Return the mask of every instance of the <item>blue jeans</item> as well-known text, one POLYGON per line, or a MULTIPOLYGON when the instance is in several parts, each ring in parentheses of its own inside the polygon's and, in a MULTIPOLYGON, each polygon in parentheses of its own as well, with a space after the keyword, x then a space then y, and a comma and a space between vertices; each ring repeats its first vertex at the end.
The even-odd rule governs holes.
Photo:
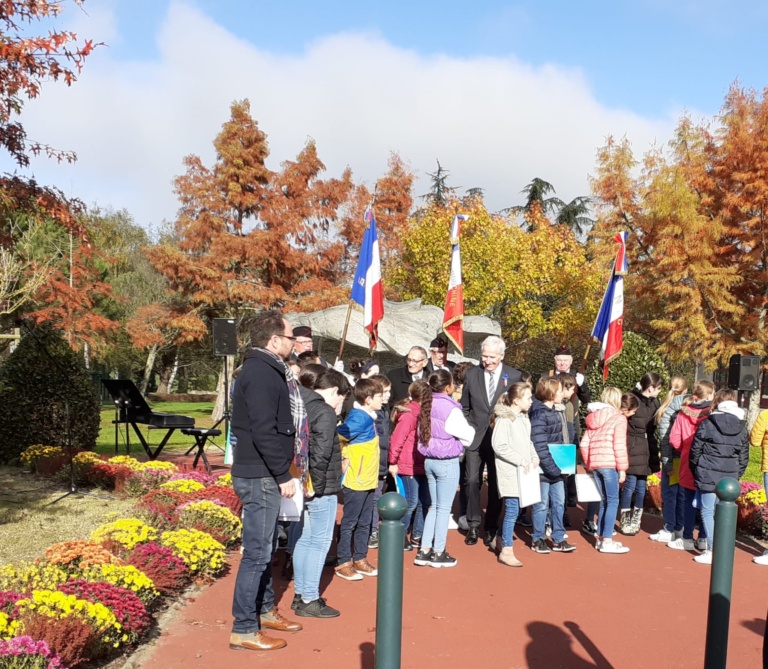
POLYGON ((303 530, 293 552, 294 588, 296 594, 300 594, 306 603, 319 599, 319 586, 324 562, 331 544, 334 532, 338 500, 335 494, 316 497, 306 501, 303 516, 303 530))
POLYGON ((431 502, 424 524, 424 532, 422 536, 422 552, 431 549, 436 553, 441 553, 445 551, 450 514, 459 480, 459 465, 458 458, 454 458, 442 460, 427 458, 425 464, 425 468, 431 502))
POLYGON ((379 480, 377 488, 374 491, 372 502, 371 532, 378 532, 379 520, 380 522, 377 504, 378 500, 382 497, 384 488, 386 484, 386 478, 379 480))
POLYGON ((501 534, 503 547, 513 547, 513 533, 515 525, 520 509, 518 497, 504 497, 505 510, 501 534))
POLYGON ((428 483, 426 475, 400 475, 404 485, 406 494, 407 508, 406 512, 402 520, 406 534, 413 518, 413 529, 412 536, 418 538, 423 535, 424 521, 423 513, 419 513, 418 508, 429 509, 431 502, 428 483))
POLYGON ((633 493, 635 496, 634 508, 638 509, 643 509, 646 488, 647 476, 631 475, 627 475, 621 494, 620 507, 623 511, 632 508, 632 501, 633 493))
POLYGON ((343 487, 344 505, 343 513, 340 525, 339 538, 337 547, 338 563, 340 565, 353 560, 358 561, 366 558, 368 549, 367 545, 370 537, 372 510, 371 512, 374 490, 360 491, 343 487), (352 546, 354 535, 354 553, 352 546))
POLYGON ((600 491, 602 499, 599 504, 598 519, 597 523, 598 537, 611 540, 618 508, 619 498, 619 478, 617 470, 610 468, 598 468, 593 471, 595 481, 600 491))
MULTIPOLYGON (((716 493, 712 492, 701 492, 701 516, 702 524, 706 534, 707 544, 707 549, 711 551, 713 547, 713 541, 715 525, 714 514, 717 498, 716 493)), ((701 538, 701 531, 699 535, 701 538)))
MULTIPOLYGON (((692 505, 696 496, 696 491, 685 488, 683 488, 684 494, 684 518, 683 539, 693 539, 693 535, 698 509, 692 505)), ((699 538, 707 538, 707 529, 702 521, 699 528, 699 538)))
POLYGON ((763 482, 764 490, 766 493, 767 498, 768 496, 768 472, 764 472, 763 475, 763 482))
POLYGON ((552 542, 559 543, 563 541, 565 532, 563 524, 563 514, 565 507, 565 492, 564 483, 561 479, 553 484, 541 479, 540 483, 541 501, 533 506, 533 529, 532 540, 535 542, 545 538, 545 529, 547 517, 551 506, 552 526, 552 542))
POLYGON ((684 488, 679 484, 669 484, 669 476, 666 470, 662 469, 661 489, 662 495, 662 512, 664 520, 664 530, 671 532, 678 532, 682 530, 684 526, 684 488))
POLYGON ((260 627, 259 615, 270 611, 275 607, 272 577, 272 560, 274 552, 277 521, 281 498, 278 484, 273 477, 251 478, 233 477, 233 488, 243 504, 242 521, 242 540, 243 552, 235 583, 232 611, 234 618, 232 633, 247 634, 258 631, 260 627))

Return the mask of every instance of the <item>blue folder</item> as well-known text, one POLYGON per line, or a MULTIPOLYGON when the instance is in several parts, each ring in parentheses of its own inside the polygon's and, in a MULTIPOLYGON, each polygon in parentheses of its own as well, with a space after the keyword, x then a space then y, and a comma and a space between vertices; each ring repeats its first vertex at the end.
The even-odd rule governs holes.
POLYGON ((547 445, 554 460, 557 465, 561 470, 563 474, 576 474, 576 444, 549 444, 547 445))

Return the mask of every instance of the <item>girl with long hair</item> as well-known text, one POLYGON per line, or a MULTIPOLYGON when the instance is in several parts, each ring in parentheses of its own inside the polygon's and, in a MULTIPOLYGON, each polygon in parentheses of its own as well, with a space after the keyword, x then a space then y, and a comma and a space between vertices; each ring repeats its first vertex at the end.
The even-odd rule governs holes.
POLYGON ((450 396, 454 390, 452 375, 446 369, 440 369, 430 374, 428 381, 431 391, 422 401, 419 413, 418 438, 418 450, 425 458, 425 468, 431 501, 430 507, 426 517, 421 547, 413 563, 419 566, 454 567, 458 561, 446 552, 446 543, 449 517, 459 480, 459 457, 472 442, 475 430, 466 420, 460 404, 450 396))
POLYGON ((708 416, 714 395, 714 385, 707 381, 698 381, 691 396, 684 399, 683 404, 670 430, 670 444, 680 454, 679 484, 684 493, 683 514, 683 532, 676 531, 673 539, 666 545, 673 549, 691 551, 698 546, 700 550, 706 550, 706 527, 701 523, 697 542, 694 542, 693 535, 696 520, 697 510, 693 505, 695 497, 696 487, 690 464, 690 451, 697 428, 708 416))
POLYGON ((492 436, 492 445, 495 455, 499 495, 504 500, 505 512, 501 533, 501 548, 498 558, 499 563, 512 567, 521 567, 522 563, 516 557, 513 550, 513 530, 519 511, 518 468, 522 467, 527 471, 532 467, 538 467, 539 459, 531 441, 531 426, 527 414, 532 402, 532 388, 530 384, 518 382, 511 385, 507 392, 502 395, 495 407, 491 418, 492 436))
POLYGON ((688 382, 683 376, 673 376, 670 380, 668 392, 655 415, 655 422, 658 427, 661 453, 661 481, 663 528, 658 532, 649 536, 652 541, 667 543, 675 538, 675 533, 682 531, 684 523, 684 494, 683 489, 679 484, 680 457, 678 452, 671 446, 669 438, 672 424, 688 392, 688 382), (676 475, 676 482, 671 483, 669 478, 676 475))
POLYGON ((663 386, 663 380, 657 373, 645 373, 632 393, 637 397, 639 405, 637 411, 628 421, 627 445, 629 461, 629 467, 620 500, 621 532, 627 535, 636 535, 640 529, 648 475, 659 470, 660 463, 654 418, 660 404, 657 397, 663 386))
POLYGON ((425 470, 425 459, 418 449, 418 427, 421 405, 431 394, 431 389, 426 381, 421 380, 411 383, 408 389, 409 397, 393 407, 391 418, 395 426, 391 436, 388 457, 389 471, 393 477, 400 475, 405 489, 407 505, 406 512, 402 519, 405 530, 404 550, 408 551, 413 549, 414 543, 420 546, 424 525, 424 512, 430 508, 429 488, 425 470), (408 540, 408 531, 413 520, 412 541, 408 540))
POLYGON ((602 393, 600 402, 593 402, 588 405, 588 414, 586 418, 586 430, 580 442, 580 449, 585 468, 593 474, 601 495, 601 499, 598 514, 596 547, 600 552, 618 554, 626 553, 630 549, 612 539, 619 498, 619 485, 624 482, 628 465, 627 444, 627 419, 621 410, 621 391, 614 387, 605 387, 602 393))

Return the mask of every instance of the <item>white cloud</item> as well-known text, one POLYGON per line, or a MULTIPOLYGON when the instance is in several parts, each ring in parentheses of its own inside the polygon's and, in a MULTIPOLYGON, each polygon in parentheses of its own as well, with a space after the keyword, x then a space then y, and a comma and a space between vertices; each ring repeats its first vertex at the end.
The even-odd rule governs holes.
MULTIPOLYGON (((373 34, 337 34, 310 43, 299 57, 273 53, 234 36, 188 4, 172 4, 157 38, 157 60, 115 61, 108 47, 96 51, 74 87, 47 86, 39 100, 26 106, 24 118, 30 137, 77 151, 79 159, 75 166, 54 165, 41 159, 34 162, 36 177, 90 203, 128 209, 139 223, 147 226, 175 216, 177 205, 170 181, 182 171, 182 157, 193 152, 210 164, 213 159, 212 142, 235 99, 250 98, 252 113, 269 137, 272 168, 296 155, 309 136, 314 138, 329 175, 337 176, 349 164, 356 178, 371 183, 384 172, 390 151, 397 151, 421 177, 414 190, 417 195, 429 189, 424 175, 435 170, 437 158, 449 172, 452 186, 485 188, 488 207, 498 209, 521 202, 520 190, 535 176, 551 182, 565 201, 588 192, 587 175, 594 170, 596 151, 608 134, 629 136, 639 154, 653 142, 664 142, 670 136, 678 110, 652 120, 626 110, 606 108, 594 98, 584 73, 552 64, 535 68, 514 58, 455 58, 443 55, 427 56, 394 46, 373 34)), ((94 19, 109 32, 117 30, 104 10, 94 19)), ((98 38, 80 16, 79 33, 98 38)))

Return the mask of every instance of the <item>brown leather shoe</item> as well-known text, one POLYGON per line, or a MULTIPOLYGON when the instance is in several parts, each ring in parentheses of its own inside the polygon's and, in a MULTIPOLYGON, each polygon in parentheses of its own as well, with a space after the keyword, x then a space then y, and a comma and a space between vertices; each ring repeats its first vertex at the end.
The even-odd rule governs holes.
POLYGON ((376 568, 372 565, 365 558, 358 561, 354 561, 353 565, 356 572, 365 576, 377 576, 378 573, 376 568))
POLYGON ((260 615, 260 623, 262 628, 278 631, 291 632, 297 632, 303 629, 303 627, 300 623, 289 620, 285 618, 278 612, 277 608, 273 608, 269 613, 260 615))
POLYGON ((287 642, 283 639, 274 638, 257 631, 249 634, 243 634, 231 633, 229 643, 230 649, 239 650, 250 650, 263 651, 280 649, 286 646, 287 642))

